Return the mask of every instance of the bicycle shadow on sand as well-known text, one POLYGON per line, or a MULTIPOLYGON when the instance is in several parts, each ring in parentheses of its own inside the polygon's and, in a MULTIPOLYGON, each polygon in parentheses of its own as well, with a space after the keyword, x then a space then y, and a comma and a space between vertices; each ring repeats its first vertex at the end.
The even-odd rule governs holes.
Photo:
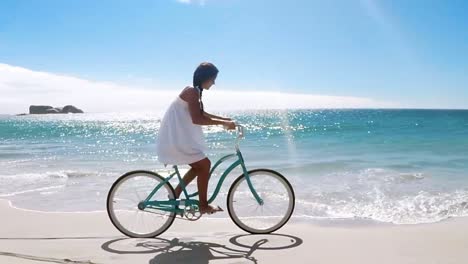
POLYGON ((244 261, 241 263, 259 263, 253 253, 259 250, 268 250, 273 251, 289 249, 297 247, 303 243, 302 239, 294 236, 281 234, 253 235, 248 234, 234 236, 229 239, 229 245, 199 241, 182 241, 178 238, 168 239, 161 238, 143 239, 139 239, 123 238, 111 240, 103 244, 101 248, 108 252, 118 254, 158 254, 148 262, 151 264, 172 264, 176 263, 199 264, 206 264, 211 261, 220 260, 233 260, 244 261))

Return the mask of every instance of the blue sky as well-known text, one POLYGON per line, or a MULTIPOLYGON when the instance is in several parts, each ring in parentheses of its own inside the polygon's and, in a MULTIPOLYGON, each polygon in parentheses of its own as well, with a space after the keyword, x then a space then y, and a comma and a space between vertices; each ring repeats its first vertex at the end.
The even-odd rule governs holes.
POLYGON ((174 0, 142 1, 44 0, 40 1, 2 0, 0 4, 0 63, 31 70, 71 76, 92 81, 141 86, 157 89, 179 87, 190 83, 194 68, 200 61, 212 61, 221 69, 216 87, 244 91, 278 91, 290 93, 369 98, 384 102, 391 102, 402 107, 445 108, 468 108, 468 1, 454 0, 450 1, 396 0, 263 1, 231 0, 179 1, 174 0))

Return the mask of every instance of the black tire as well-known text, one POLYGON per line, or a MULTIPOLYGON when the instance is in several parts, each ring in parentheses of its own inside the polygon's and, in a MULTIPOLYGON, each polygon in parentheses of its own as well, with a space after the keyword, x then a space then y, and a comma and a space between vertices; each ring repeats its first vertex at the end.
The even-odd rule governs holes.
POLYGON ((295 203, 295 196, 294 191, 291 185, 283 175, 276 171, 269 169, 256 169, 248 171, 249 175, 253 175, 254 178, 256 174, 263 173, 273 175, 277 178, 281 180, 284 186, 287 190, 291 200, 289 203, 287 212, 284 216, 280 223, 273 227, 265 230, 257 230, 253 228, 249 227, 245 224, 236 216, 235 211, 233 207, 233 201, 234 193, 237 187, 245 178, 243 174, 238 177, 232 184, 228 193, 227 204, 228 212, 230 217, 237 226, 241 229, 249 233, 254 234, 266 234, 271 233, 276 231, 282 227, 288 222, 294 211, 295 203))
MULTIPOLYGON (((112 198, 117 187, 126 180, 132 177, 136 177, 138 175, 145 175, 158 181, 164 181, 165 179, 161 176, 154 172, 150 171, 140 170, 135 171, 127 172, 116 180, 113 184, 108 193, 106 204, 107 213, 109 218, 112 223, 120 232, 129 237, 138 238, 152 238, 157 236, 161 234, 167 230, 171 226, 175 219, 175 214, 174 212, 169 215, 168 219, 162 229, 159 229, 153 232, 145 234, 139 234, 133 233, 126 229, 122 227, 118 220, 113 211, 113 200, 112 198)), ((175 197, 175 193, 173 187, 167 182, 163 187, 168 191, 171 197, 175 197)))

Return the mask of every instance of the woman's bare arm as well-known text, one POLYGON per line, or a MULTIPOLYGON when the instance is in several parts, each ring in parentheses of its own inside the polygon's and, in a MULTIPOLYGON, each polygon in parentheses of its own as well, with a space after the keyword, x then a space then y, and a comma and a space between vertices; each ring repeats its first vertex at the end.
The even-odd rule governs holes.
POLYGON ((190 89, 186 89, 181 95, 181 99, 188 102, 188 106, 191 117, 193 123, 199 125, 226 125, 229 121, 225 120, 215 119, 210 117, 206 115, 201 111, 199 103, 199 97, 198 92, 194 89, 196 88, 192 88, 190 89))
POLYGON ((217 119, 229 121, 233 121, 232 120, 231 118, 223 117, 212 114, 205 112, 204 111, 204 115, 208 117, 213 119, 217 119))

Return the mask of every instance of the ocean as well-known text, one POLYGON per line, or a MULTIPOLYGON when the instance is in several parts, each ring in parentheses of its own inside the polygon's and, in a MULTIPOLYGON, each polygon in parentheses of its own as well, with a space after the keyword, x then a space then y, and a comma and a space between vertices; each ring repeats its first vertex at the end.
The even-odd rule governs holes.
MULTIPOLYGON (((380 223, 405 224, 431 223, 468 215, 468 110, 435 110, 359 109, 327 110, 274 110, 223 112, 246 127, 245 139, 240 144, 248 169, 267 168, 277 170, 291 182, 296 194, 296 207, 293 218, 306 221, 362 220, 380 223)), ((158 163, 156 153, 156 143, 161 113, 88 113, 83 114, 14 116, 0 114, 0 199, 8 199, 17 207, 35 210, 77 212, 105 210, 105 202, 108 190, 117 177, 130 170, 141 169, 151 170, 166 175, 171 168, 158 163)), ((212 163, 222 156, 234 152, 235 134, 220 127, 203 127, 212 163)), ((225 208, 226 193, 230 184, 241 173, 237 169, 227 180, 216 203, 225 208)), ((216 183, 219 171, 210 179, 210 191, 216 183)))

